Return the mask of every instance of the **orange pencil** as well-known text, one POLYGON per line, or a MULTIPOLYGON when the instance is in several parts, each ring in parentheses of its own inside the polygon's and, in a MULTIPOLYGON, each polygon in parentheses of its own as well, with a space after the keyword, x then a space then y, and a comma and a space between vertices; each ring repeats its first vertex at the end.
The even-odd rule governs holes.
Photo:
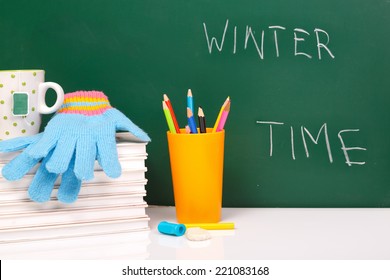
POLYGON ((166 103, 169 110, 171 114, 171 115, 174 125, 176 132, 176 133, 180 133, 180 131, 179 127, 175 114, 171 103, 167 95, 165 94, 163 96, 165 104, 166 103))

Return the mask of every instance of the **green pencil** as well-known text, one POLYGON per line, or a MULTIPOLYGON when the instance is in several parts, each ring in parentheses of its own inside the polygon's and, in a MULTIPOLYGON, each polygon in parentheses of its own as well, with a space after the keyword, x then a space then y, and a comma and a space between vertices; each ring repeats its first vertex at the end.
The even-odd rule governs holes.
POLYGON ((164 101, 162 101, 163 109, 166 119, 168 126, 170 132, 176 134, 176 131, 170 111, 167 105, 164 101))

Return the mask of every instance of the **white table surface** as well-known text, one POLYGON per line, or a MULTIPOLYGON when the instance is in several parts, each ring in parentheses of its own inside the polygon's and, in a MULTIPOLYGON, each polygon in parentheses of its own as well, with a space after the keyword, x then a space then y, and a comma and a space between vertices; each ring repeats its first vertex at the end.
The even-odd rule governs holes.
POLYGON ((179 237, 160 234, 157 229, 158 222, 165 220, 176 223, 175 207, 149 206, 147 212, 151 219, 150 223, 151 231, 149 235, 150 241, 148 248, 148 259, 187 260, 193 259, 200 260, 223 259, 298 260, 390 260, 390 209, 334 209, 311 208, 307 209, 293 208, 224 208, 222 212, 222 222, 235 222, 236 230, 212 231, 212 239, 205 241, 188 241, 185 236, 179 237))
POLYGON ((212 239, 204 241, 190 241, 184 236, 178 237, 161 234, 157 229, 159 222, 163 221, 176 222, 174 207, 158 206, 149 206, 146 210, 150 218, 150 231, 145 231, 132 234, 126 233, 78 238, 45 240, 28 242, 24 242, 0 246, 0 259, 62 259, 77 260, 81 259, 126 260, 390 260, 390 209, 319 209, 311 208, 307 209, 289 208, 223 208, 222 213, 222 222, 235 222, 235 230, 220 230, 210 231, 212 239))

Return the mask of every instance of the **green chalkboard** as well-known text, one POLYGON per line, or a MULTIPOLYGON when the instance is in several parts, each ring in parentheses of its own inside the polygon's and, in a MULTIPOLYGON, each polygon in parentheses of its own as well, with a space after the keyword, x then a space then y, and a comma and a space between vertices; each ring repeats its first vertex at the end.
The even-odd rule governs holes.
POLYGON ((209 126, 213 124, 221 105, 228 95, 232 101, 231 110, 226 128, 223 206, 292 207, 390 207, 390 31, 390 1, 340 0, 253 1, 205 0, 193 1, 123 0, 93 1, 73 0, 59 1, 14 1, 1 1, 0 34, 0 69, 23 69, 40 68, 46 70, 46 79, 61 84, 66 92, 78 90, 103 90, 109 97, 112 105, 125 113, 151 136, 152 142, 148 145, 147 200, 149 204, 172 205, 173 197, 166 134, 167 127, 161 105, 163 93, 168 94, 181 127, 186 124, 185 112, 187 89, 192 88, 196 106, 203 106, 209 126))

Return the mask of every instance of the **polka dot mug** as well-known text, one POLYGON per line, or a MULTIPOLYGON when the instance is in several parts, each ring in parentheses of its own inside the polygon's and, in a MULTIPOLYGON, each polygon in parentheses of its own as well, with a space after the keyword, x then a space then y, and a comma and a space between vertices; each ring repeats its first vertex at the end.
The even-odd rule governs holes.
POLYGON ((61 86, 56 83, 50 82, 44 82, 45 70, 5 70, 0 72, 0 140, 10 139, 15 137, 33 135, 39 132, 41 121, 41 115, 52 113, 59 109, 63 102, 64 98, 64 92, 61 86), (48 107, 45 101, 45 97, 46 93, 49 88, 53 89, 56 94, 56 101, 53 106, 48 107))

